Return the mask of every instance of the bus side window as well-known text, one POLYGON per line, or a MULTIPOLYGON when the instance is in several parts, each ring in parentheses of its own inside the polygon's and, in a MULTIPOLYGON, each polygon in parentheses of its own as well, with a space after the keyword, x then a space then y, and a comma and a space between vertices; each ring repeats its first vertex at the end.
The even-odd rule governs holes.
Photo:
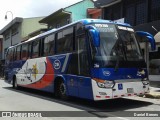
POLYGON ((39 57, 39 41, 37 40, 35 41, 33 41, 32 46, 32 58, 36 58, 39 57))
POLYGON ((13 61, 14 59, 14 48, 11 48, 10 51, 10 61, 13 61))
POLYGON ((73 50, 73 27, 63 30, 63 37, 65 40, 64 45, 64 49, 62 50, 66 53, 67 52, 72 52, 73 50))
POLYGON ((89 76, 89 63, 88 59, 87 50, 86 42, 85 35, 79 35, 81 36, 77 36, 76 43, 77 44, 76 47, 78 51, 79 57, 78 64, 79 70, 79 74, 83 76, 89 76))
POLYGON ((76 33, 77 37, 79 35, 85 34, 85 30, 83 29, 83 25, 80 23, 78 23, 76 27, 77 27, 76 29, 76 33))
POLYGON ((20 60, 21 50, 21 46, 20 45, 16 47, 16 50, 15 55, 16 53, 15 58, 16 60, 20 60))
POLYGON ((8 49, 6 53, 6 62, 8 63, 10 59, 10 49, 8 49))
POLYGON ((21 54, 21 58, 22 60, 26 60, 28 57, 28 44, 23 44, 22 47, 21 54))
POLYGON ((14 47, 13 56, 13 61, 17 60, 16 59, 16 47, 14 47))
POLYGON ((63 53, 63 47, 64 43, 63 34, 64 33, 60 32, 59 31, 56 44, 57 52, 58 53, 63 53))
POLYGON ((32 44, 30 41, 28 44, 28 59, 32 58, 31 57, 32 44))
POLYGON ((73 27, 66 29, 58 33, 57 42, 56 46, 57 44, 57 53, 63 53, 72 52, 73 50, 73 27))
POLYGON ((55 39, 55 35, 53 34, 50 35, 44 38, 43 42, 42 42, 44 46, 43 47, 43 55, 45 56, 49 56, 54 54, 54 49, 55 39))

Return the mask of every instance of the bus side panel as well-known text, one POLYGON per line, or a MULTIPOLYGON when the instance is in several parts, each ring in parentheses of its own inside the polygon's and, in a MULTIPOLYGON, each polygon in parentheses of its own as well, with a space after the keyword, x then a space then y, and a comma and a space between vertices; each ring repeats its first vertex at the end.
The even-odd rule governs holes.
POLYGON ((74 75, 64 75, 67 77, 65 77, 67 81, 67 91, 69 92, 67 92, 69 96, 72 96, 82 98, 89 99, 93 100, 93 94, 92 89, 91 78, 87 77, 89 78, 86 77, 74 75))
POLYGON ((78 84, 78 79, 76 78, 79 78, 75 75, 66 75, 66 77, 67 83, 66 81, 67 85, 67 91, 69 92, 67 92, 69 96, 72 96, 79 97, 79 93, 78 84))
MULTIPOLYGON (((39 58, 27 60, 23 66, 22 65, 22 69, 19 70, 17 74, 18 82, 17 80, 18 85, 25 87, 31 88, 35 89, 48 91, 53 88, 54 72, 53 66, 49 59, 45 57, 41 58, 39 58)), ((52 91, 53 93, 53 90, 52 91)))
POLYGON ((78 81, 79 85, 78 84, 79 92, 79 96, 80 98, 84 98, 93 100, 93 96, 92 87, 91 78, 87 77, 89 78, 85 77, 80 77, 82 76, 78 77, 78 81))

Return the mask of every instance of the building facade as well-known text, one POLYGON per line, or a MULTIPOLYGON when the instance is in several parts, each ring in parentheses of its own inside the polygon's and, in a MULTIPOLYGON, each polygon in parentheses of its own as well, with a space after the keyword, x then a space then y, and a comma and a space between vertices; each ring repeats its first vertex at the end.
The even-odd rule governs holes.
POLYGON ((97 8, 88 8, 87 11, 87 18, 100 19, 102 18, 101 15, 102 10, 97 8))
POLYGON ((83 0, 79 2, 65 8, 62 8, 58 10, 50 15, 39 21, 40 23, 44 23, 47 24, 49 29, 56 28, 58 28, 65 25, 78 20, 87 18, 87 9, 90 8, 94 8, 94 4, 92 0, 83 0))
POLYGON ((144 57, 146 61, 149 71, 150 77, 151 82, 156 83, 160 81, 160 36, 160 0, 96 0, 95 2, 95 6, 102 9, 102 15, 101 15, 103 19, 121 21, 127 23, 128 23, 134 27, 136 31, 145 31, 150 33, 155 37, 156 43, 156 51, 150 51, 150 47, 149 47, 147 42, 141 41, 140 42, 141 47, 144 54, 144 57))
POLYGON ((158 30, 160 31, 160 25, 159 27, 160 21, 160 0, 98 0, 96 1, 95 2, 95 6, 102 9, 102 19, 113 20, 125 19, 124 20, 124 22, 128 23, 135 27, 136 30, 141 30, 146 31, 154 35, 156 34, 156 31, 151 27, 153 26, 158 30))
POLYGON ((3 36, 2 45, 3 46, 2 51, 2 55, 1 59, 3 60, 5 57, 5 53, 8 47, 13 46, 11 45, 15 45, 19 43, 28 39, 29 38, 29 34, 41 28, 47 28, 47 26, 46 25, 42 25, 37 22, 43 18, 44 17, 28 18, 21 18, 17 17, 10 22, 10 23, 0 30, 0 35, 2 35, 3 36))

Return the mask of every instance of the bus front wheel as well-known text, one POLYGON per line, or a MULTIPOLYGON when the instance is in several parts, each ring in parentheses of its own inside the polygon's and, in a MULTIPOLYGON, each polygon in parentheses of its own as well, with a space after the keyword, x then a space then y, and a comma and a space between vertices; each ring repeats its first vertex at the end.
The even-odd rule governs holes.
POLYGON ((16 77, 14 77, 13 80, 13 84, 12 85, 14 89, 18 89, 18 86, 16 77))

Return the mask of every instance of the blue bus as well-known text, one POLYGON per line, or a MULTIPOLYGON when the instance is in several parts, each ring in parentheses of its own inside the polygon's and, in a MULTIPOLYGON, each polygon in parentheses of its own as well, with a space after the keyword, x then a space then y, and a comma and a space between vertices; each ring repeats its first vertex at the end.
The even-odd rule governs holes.
POLYGON ((24 42, 18 44, 14 46, 9 47, 6 54, 5 69, 5 82, 12 84, 14 88, 23 87, 35 89, 54 93, 56 96, 64 99, 70 96, 98 101, 99 100, 104 100, 136 95, 141 95, 149 92, 149 86, 148 75, 147 71, 146 64, 142 55, 138 40, 141 37, 146 37, 151 44, 152 48, 155 49, 155 42, 153 36, 148 33, 140 31, 136 32, 134 30, 129 24, 121 23, 117 23, 112 21, 96 19, 85 19, 67 25, 60 28, 51 30, 36 36, 24 42))

